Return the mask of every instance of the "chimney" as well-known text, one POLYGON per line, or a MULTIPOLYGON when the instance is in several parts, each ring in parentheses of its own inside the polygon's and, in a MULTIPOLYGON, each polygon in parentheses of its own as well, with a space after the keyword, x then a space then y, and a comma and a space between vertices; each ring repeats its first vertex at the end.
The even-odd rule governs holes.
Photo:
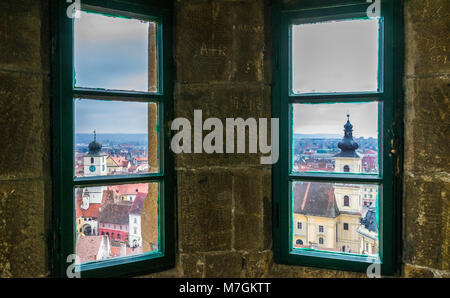
POLYGON ((126 256, 126 245, 125 243, 121 243, 120 246, 120 255, 121 257, 126 256))

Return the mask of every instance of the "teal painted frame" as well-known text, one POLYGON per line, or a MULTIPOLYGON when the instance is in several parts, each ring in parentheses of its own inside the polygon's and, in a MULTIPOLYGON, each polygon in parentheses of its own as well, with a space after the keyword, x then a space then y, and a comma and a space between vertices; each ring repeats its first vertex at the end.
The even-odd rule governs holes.
POLYGON ((379 68, 383 70, 379 75, 382 87, 376 92, 337 94, 292 94, 290 90, 290 72, 289 59, 290 55, 289 26, 296 21, 320 21, 365 16, 369 4, 364 0, 352 0, 294 1, 292 5, 283 4, 283 0, 277 0, 272 5, 273 51, 274 55, 272 95, 272 115, 280 119, 280 155, 279 162, 273 166, 273 224, 274 254, 275 262, 283 264, 308 266, 361 272, 365 272, 372 263, 371 258, 352 255, 303 250, 291 251, 291 194, 290 183, 294 181, 302 181, 372 183, 380 185, 381 196, 379 221, 380 227, 379 245, 382 260, 381 271, 382 275, 394 275, 399 272, 401 257, 401 209, 403 138, 403 90, 402 86, 403 68, 403 1, 391 0, 381 0, 381 15, 383 22, 384 33, 380 41, 380 51, 382 51, 379 68), (376 175, 346 174, 290 173, 291 154, 290 131, 291 124, 290 105, 294 103, 357 102, 379 100, 379 133, 380 173, 376 175))
POLYGON ((51 259, 50 266, 53 277, 66 277, 67 267, 72 264, 66 262, 67 256, 74 253, 75 237, 74 238, 75 224, 73 192, 75 186, 103 185, 120 184, 134 182, 159 182, 159 252, 103 261, 93 264, 82 264, 79 268, 82 277, 106 277, 133 276, 160 271, 174 267, 175 261, 175 205, 173 188, 175 181, 173 158, 170 148, 170 132, 169 121, 173 115, 172 11, 173 12, 172 2, 156 1, 143 1, 101 0, 81 0, 82 9, 94 10, 101 13, 149 19, 155 19, 159 25, 157 30, 158 66, 158 89, 157 93, 114 91, 95 89, 82 89, 73 87, 73 20, 66 15, 66 8, 71 4, 63 0, 55 0, 51 2, 52 27, 52 71, 53 159, 53 183, 52 234, 49 242, 51 259), (159 173, 124 176, 77 178, 73 178, 73 156, 74 134, 73 115, 74 111, 73 102, 74 97, 158 103, 159 159, 159 173))

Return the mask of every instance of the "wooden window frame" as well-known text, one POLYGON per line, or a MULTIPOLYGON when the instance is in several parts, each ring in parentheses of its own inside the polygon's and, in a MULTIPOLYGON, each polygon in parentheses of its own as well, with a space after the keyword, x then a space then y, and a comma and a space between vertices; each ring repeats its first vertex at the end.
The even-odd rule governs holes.
POLYGON ((68 256, 74 253, 75 241, 74 188, 78 187, 132 183, 159 183, 158 213, 159 229, 159 247, 158 252, 107 260, 79 266, 81 277, 104 277, 133 276, 161 271, 175 266, 175 216, 173 186, 175 186, 173 157, 169 147, 170 141, 170 128, 168 123, 173 114, 172 43, 172 4, 162 1, 147 1, 144 5, 141 1, 93 0, 81 0, 81 9, 100 13, 149 19, 157 22, 156 40, 158 55, 158 92, 142 92, 87 89, 73 87, 73 19, 67 16, 67 7, 71 4, 64 1, 53 1, 51 6, 52 14, 52 90, 53 144, 53 192, 52 221, 53 231, 50 245, 52 276, 65 277, 68 266, 73 264, 66 262, 68 256), (155 103, 159 106, 157 130, 159 134, 159 172, 155 173, 115 176, 87 177, 75 178, 73 173, 74 157, 73 151, 74 145, 74 114, 73 97, 88 98, 155 103))
POLYGON ((282 0, 276 0, 272 8, 273 61, 272 116, 280 119, 280 159, 273 167, 273 246, 275 263, 308 266, 351 271, 365 272, 374 260, 363 256, 338 253, 327 253, 311 250, 293 250, 292 245, 292 228, 291 183, 296 181, 369 183, 379 185, 379 191, 382 196, 379 221, 380 230, 379 243, 381 262, 381 275, 393 275, 399 273, 401 257, 401 204, 403 137, 403 42, 403 6, 399 0, 380 0, 383 31, 380 47, 382 54, 379 66, 382 67, 381 88, 378 92, 323 94, 292 94, 290 87, 290 38, 289 29, 290 25, 301 20, 305 22, 332 20, 366 16, 367 8, 372 4, 362 0, 353 0, 291 1, 287 4, 282 0), (296 103, 358 102, 379 100, 379 119, 382 127, 379 131, 380 173, 376 177, 346 174, 290 173, 290 129, 291 124, 290 105, 296 103))

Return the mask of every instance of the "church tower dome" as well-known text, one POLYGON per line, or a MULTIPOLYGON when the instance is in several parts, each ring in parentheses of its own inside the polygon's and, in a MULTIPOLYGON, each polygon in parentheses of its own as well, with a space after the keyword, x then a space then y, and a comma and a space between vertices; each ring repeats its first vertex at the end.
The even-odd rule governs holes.
POLYGON ((347 121, 345 125, 344 126, 344 136, 342 140, 338 143, 338 148, 341 149, 341 152, 334 156, 337 157, 359 157, 359 156, 356 152, 359 146, 353 139, 352 133, 353 131, 353 126, 350 122, 349 119, 350 115, 348 113, 347 116, 347 121))
POLYGON ((88 146, 89 151, 88 154, 90 156, 97 156, 101 155, 102 144, 96 141, 96 133, 94 130, 94 139, 88 146))

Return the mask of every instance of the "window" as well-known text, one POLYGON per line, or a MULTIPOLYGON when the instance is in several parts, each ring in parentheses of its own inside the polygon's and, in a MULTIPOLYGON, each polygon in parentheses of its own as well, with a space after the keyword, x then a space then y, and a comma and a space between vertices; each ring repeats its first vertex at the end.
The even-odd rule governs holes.
POLYGON ((350 206, 350 200, 349 196, 345 195, 347 196, 344 196, 344 206, 350 206))
POLYGON ((169 147, 168 121, 172 119, 171 42, 171 6, 160 1, 147 1, 145 5, 138 1, 112 1, 83 0, 80 12, 67 16, 67 10, 70 3, 55 0, 54 18, 58 23, 54 38, 58 43, 54 57, 55 88, 54 125, 56 140, 54 164, 55 172, 55 203, 56 209, 54 226, 55 240, 55 275, 65 277, 68 264, 66 260, 69 255, 77 254, 80 259, 74 270, 81 272, 81 277, 109 277, 142 274, 174 267, 174 245, 173 162, 169 147), (127 232, 113 233, 105 227, 116 229, 129 225, 132 216, 139 216, 145 214, 140 221, 141 243, 132 250, 126 250, 126 256, 113 253, 119 250, 121 244, 131 248, 127 232), (79 207, 84 195, 88 198, 88 211, 91 217, 97 221, 100 228, 89 236, 78 233, 75 220, 84 216, 79 207), (104 250, 101 258, 94 255, 85 246, 97 245, 104 250), (139 172, 131 165, 135 158, 142 160, 139 172), (124 198, 133 196, 131 202, 119 202, 124 198))
POLYGON ((321 225, 319 225, 319 232, 322 233, 324 232, 324 227, 321 225))
POLYGON ((300 239, 299 238, 296 242, 297 245, 303 245, 303 241, 300 239))
POLYGON ((302 229, 302 223, 300 222, 298 222, 297 227, 298 229, 302 229))
POLYGON ((343 226, 344 230, 349 230, 349 226, 348 223, 344 223, 343 226))
POLYGON ((401 180, 400 169, 393 166, 401 164, 402 119, 401 114, 402 96, 401 81, 402 60, 397 49, 401 48, 402 37, 400 24, 402 16, 399 1, 381 0, 381 11, 377 14, 368 13, 370 4, 365 1, 304 1, 280 1, 274 5, 274 61, 272 97, 273 103, 273 117, 280 118, 280 161, 273 166, 274 242, 275 262, 283 264, 335 268, 365 272, 372 263, 380 264, 382 274, 391 275, 397 270, 397 257, 400 238, 400 184, 394 183, 401 180), (348 230, 350 223, 355 223, 355 233, 337 233, 324 244, 323 227, 316 230, 306 230, 305 239, 318 239, 319 246, 312 242, 303 247, 296 246, 295 221, 302 215, 315 224, 325 222, 348 230), (374 243, 375 249, 365 253, 360 239, 370 234, 374 243), (364 189, 373 189, 372 205, 364 206, 364 189), (369 213, 376 223, 372 225, 362 225, 369 213), (366 154, 376 161, 372 163, 362 162, 366 154))

